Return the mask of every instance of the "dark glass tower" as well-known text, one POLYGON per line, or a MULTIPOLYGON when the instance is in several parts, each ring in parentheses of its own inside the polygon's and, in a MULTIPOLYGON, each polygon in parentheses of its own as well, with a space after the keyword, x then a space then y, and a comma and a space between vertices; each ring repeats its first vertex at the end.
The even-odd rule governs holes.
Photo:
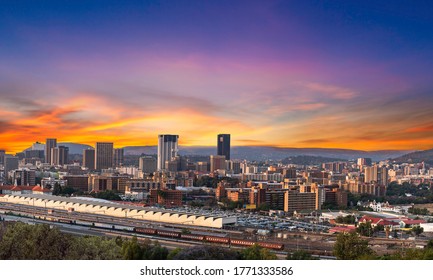
POLYGON ((226 159, 226 160, 230 160, 230 134, 219 134, 217 138, 217 154, 220 155, 224 155, 226 159))

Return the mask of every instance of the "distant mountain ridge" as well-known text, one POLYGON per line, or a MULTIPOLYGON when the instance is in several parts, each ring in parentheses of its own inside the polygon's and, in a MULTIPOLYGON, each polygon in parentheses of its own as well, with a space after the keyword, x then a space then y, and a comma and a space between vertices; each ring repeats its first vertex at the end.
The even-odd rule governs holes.
POLYGON ((429 164, 433 164, 433 149, 428 149, 430 150, 417 151, 406 154, 399 157, 394 158, 393 161, 397 163, 417 163, 424 162, 429 164))
MULTIPOLYGON (((339 158, 349 160, 364 157, 371 158, 375 161, 383 160, 398 157, 413 151, 401 150, 390 150, 368 151, 344 149, 316 148, 286 148, 255 146, 231 146, 231 158, 234 159, 261 160, 280 160, 292 156, 306 155, 307 156, 316 156, 332 158, 339 158)), ((216 155, 216 147, 190 146, 179 146, 179 154, 184 155, 216 155)), ((125 151, 125 155, 156 154, 157 152, 157 146, 130 146, 124 147, 125 151)))
MULTIPOLYGON (((261 160, 281 160, 289 157, 298 156, 316 156, 320 157, 350 160, 362 157, 372 158, 373 161, 377 161, 401 157, 408 154, 412 154, 414 151, 402 150, 388 150, 368 151, 345 149, 317 148, 283 148, 264 146, 231 146, 231 159, 261 160)), ((216 154, 216 146, 179 146, 179 155, 198 155, 207 156, 216 154)), ((157 146, 126 146, 124 149, 125 155, 139 155, 143 154, 152 155, 157 154, 157 146)), ((60 142, 58 146, 62 145, 68 147, 70 154, 78 154, 82 155, 84 149, 93 148, 92 146, 78 143, 60 142)))
MULTIPOLYGON (((69 154, 78 154, 82 155, 84 149, 93 148, 92 146, 83 144, 66 142, 61 142, 57 143, 57 146, 64 146, 68 148, 69 148, 69 154)), ((31 150, 33 148, 31 147, 28 148, 23 151, 31 150)), ((45 146, 44 144, 41 145, 45 146)))

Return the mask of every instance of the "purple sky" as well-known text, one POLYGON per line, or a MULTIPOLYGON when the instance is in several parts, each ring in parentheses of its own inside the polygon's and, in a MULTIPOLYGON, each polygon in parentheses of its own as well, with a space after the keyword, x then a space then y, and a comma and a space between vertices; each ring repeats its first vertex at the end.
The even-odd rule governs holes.
POLYGON ((101 140, 114 141, 116 146, 156 144, 157 134, 166 133, 179 134, 181 145, 215 145, 216 133, 231 133, 233 145, 268 145, 290 147, 324 147, 364 149, 425 149, 433 147, 433 85, 431 75, 433 68, 433 6, 429 1, 248 1, 91 1, 2 1, 0 9, 0 146, 10 151, 18 151, 37 140, 42 141, 48 137, 56 137, 61 141, 71 141, 91 144, 101 140))

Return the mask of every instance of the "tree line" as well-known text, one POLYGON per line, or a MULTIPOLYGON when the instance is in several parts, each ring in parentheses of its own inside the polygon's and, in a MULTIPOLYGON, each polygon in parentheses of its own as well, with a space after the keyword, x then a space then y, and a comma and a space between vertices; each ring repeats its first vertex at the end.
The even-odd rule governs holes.
POLYGON ((354 232, 352 233, 340 233, 337 237, 337 239, 333 249, 334 256, 342 260, 433 260, 433 240, 430 240, 425 248, 421 249, 415 248, 408 248, 397 250, 393 254, 378 255, 374 250, 369 247, 368 241, 361 238, 359 234, 354 232))
POLYGON ((30 225, 19 222, 0 222, 0 260, 7 260, 126 260, 164 260, 168 259, 181 260, 223 260, 227 259, 250 260, 270 260, 277 259, 276 255, 268 249, 255 245, 242 250, 236 250, 219 246, 205 245, 196 246, 183 249, 180 248, 170 251, 166 248, 161 246, 157 241, 153 242, 148 239, 140 241, 135 237, 131 239, 127 239, 119 237, 115 238, 111 238, 92 236, 75 236, 61 232, 58 228, 50 226, 46 224, 30 225))

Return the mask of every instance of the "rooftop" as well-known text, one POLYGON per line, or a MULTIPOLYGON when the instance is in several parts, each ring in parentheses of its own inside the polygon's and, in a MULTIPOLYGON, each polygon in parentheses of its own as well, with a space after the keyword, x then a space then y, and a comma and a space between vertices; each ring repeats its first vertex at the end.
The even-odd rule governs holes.
POLYGON ((159 212, 163 213, 176 214, 187 214, 192 215, 203 216, 211 218, 222 218, 227 216, 220 215, 216 215, 200 213, 196 213, 189 211, 173 211, 159 208, 155 207, 143 207, 131 205, 124 204, 96 199, 91 198, 75 197, 65 197, 49 195, 41 194, 22 194, 20 195, 10 195, 12 196, 16 196, 33 199, 50 200, 64 202, 68 203, 89 204, 99 206, 111 207, 127 209, 133 210, 159 212))

